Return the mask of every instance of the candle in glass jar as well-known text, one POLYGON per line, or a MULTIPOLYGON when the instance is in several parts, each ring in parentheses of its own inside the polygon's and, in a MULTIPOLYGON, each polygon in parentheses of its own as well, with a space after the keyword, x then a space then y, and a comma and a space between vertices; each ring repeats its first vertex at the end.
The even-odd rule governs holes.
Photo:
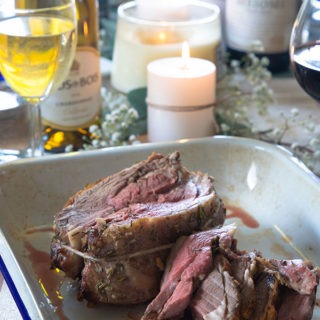
POLYGON ((148 65, 147 69, 148 73, 147 90, 148 118, 148 136, 150 142, 175 140, 187 138, 195 138, 213 135, 215 131, 214 110, 215 97, 216 69, 215 65, 210 61, 198 58, 190 58, 185 52, 182 57, 174 57, 155 60, 148 65))
POLYGON ((180 57, 181 46, 184 41, 188 41, 190 47, 191 55, 194 57, 205 59, 216 63, 218 59, 218 53, 221 48, 221 30, 220 11, 218 7, 201 1, 196 1, 186 5, 187 15, 183 20, 177 19, 169 20, 153 20, 139 17, 139 12, 136 3, 133 1, 120 5, 118 11, 118 17, 116 35, 114 47, 111 77, 111 83, 114 88, 121 92, 126 93, 136 88, 146 87, 147 83, 147 66, 151 61, 162 58, 169 57, 180 57))
POLYGON ((187 4, 186 0, 136 0, 137 8, 139 17, 144 19, 161 20, 183 20, 187 19, 187 13, 186 4, 187 4))

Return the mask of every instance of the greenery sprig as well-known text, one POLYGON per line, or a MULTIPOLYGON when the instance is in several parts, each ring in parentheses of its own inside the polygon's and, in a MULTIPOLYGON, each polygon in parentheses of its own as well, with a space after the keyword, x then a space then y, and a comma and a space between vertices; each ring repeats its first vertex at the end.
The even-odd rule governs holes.
POLYGON ((135 134, 130 133, 130 128, 133 127, 138 118, 138 112, 132 107, 127 99, 126 95, 118 93, 112 90, 108 90, 103 86, 101 90, 102 108, 102 115, 100 123, 92 125, 89 129, 91 134, 89 139, 85 141, 83 146, 84 150, 88 150, 97 149, 115 146, 119 146, 139 143, 135 134))

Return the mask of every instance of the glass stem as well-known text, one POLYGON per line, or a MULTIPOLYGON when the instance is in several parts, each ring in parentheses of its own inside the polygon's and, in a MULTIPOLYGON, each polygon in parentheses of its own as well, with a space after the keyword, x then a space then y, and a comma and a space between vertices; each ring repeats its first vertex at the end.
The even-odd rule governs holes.
POLYGON ((44 152, 43 145, 42 131, 41 110, 40 105, 40 101, 36 102, 29 102, 30 112, 30 142, 31 152, 30 156, 35 157, 42 156, 44 152))

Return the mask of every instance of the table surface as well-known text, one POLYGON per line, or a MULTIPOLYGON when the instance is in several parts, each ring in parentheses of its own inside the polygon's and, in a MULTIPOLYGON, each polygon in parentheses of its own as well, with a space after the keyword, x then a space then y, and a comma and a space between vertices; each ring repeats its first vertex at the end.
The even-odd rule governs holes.
POLYGON ((0 319, 11 320, 17 320, 22 319, 22 318, 17 307, 16 306, 9 289, 0 271, 0 308, 1 312, 0 315, 0 319))
MULTIPOLYGON (((275 93, 276 102, 269 109, 269 116, 260 117, 255 114, 253 118, 257 128, 262 130, 277 126, 281 126, 283 123, 283 118, 281 114, 290 116, 292 108, 296 108, 300 110, 299 118, 302 120, 312 117, 312 121, 316 124, 315 132, 320 132, 320 106, 309 97, 305 93, 296 82, 294 78, 289 76, 287 77, 279 77, 271 79, 271 87, 275 93)), ((0 319, 14 320, 21 319, 19 312, 11 295, 7 285, 0 272, 0 319)), ((301 129, 301 127, 292 127, 284 137, 286 142, 297 142, 303 144, 310 140, 312 136, 311 133, 301 129)))
POLYGON ((320 105, 307 95, 298 84, 294 78, 289 76, 282 78, 272 78, 270 87, 274 90, 276 102, 269 107, 269 115, 265 117, 260 117, 257 121, 258 127, 265 129, 277 125, 283 125, 284 122, 282 114, 290 118, 292 108, 295 108, 299 110, 299 116, 297 117, 297 121, 310 121, 314 122, 316 126, 314 132, 309 132, 306 130, 301 130, 301 126, 293 126, 288 131, 284 139, 289 142, 296 142, 301 144, 305 144, 316 134, 320 132, 320 105))

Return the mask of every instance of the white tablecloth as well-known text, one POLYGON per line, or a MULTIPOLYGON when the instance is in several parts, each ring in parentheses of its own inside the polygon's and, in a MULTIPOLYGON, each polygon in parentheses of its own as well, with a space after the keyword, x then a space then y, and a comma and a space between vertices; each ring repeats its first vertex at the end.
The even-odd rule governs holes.
POLYGON ((269 115, 265 117, 258 117, 256 121, 258 128, 266 129, 277 126, 283 126, 284 122, 284 118, 282 114, 290 118, 292 108, 295 108, 299 110, 299 115, 296 120, 297 122, 302 121, 315 124, 315 131, 311 132, 303 129, 302 125, 297 124, 295 125, 291 125, 291 129, 288 131, 283 140, 290 142, 296 142, 302 144, 307 143, 315 134, 320 132, 320 104, 316 102, 303 91, 294 78, 288 76, 284 78, 273 78, 271 82, 271 88, 274 90, 276 101, 274 105, 270 106, 269 111, 269 115))
POLYGON ((17 307, 16 306, 9 289, 0 271, 0 319, 3 320, 17 320, 22 319, 22 318, 17 307))

